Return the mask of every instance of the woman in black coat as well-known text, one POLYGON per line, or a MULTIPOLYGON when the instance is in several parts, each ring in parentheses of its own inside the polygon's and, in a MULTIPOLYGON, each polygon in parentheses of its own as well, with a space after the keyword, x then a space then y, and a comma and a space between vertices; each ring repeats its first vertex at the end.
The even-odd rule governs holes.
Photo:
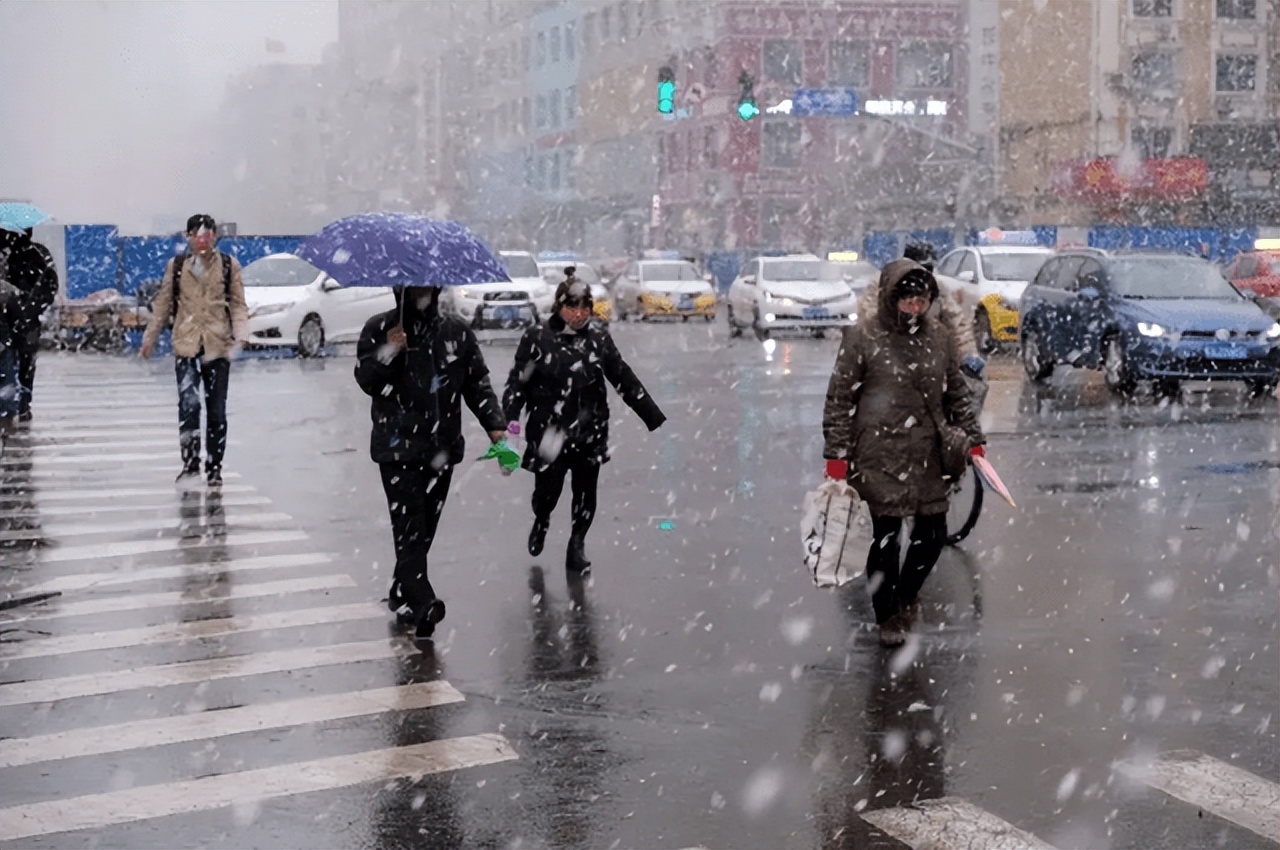
POLYGON ((536 474, 532 503, 534 518, 527 549, 535 557, 542 551, 551 514, 561 494, 566 475, 572 473, 571 534, 566 557, 566 568, 581 575, 591 566, 585 555, 585 537, 594 517, 599 468, 608 458, 608 383, 613 386, 652 432, 665 421, 665 416, 622 357, 607 330, 591 321, 593 303, 589 286, 575 278, 571 266, 555 294, 554 313, 545 324, 528 329, 520 341, 502 402, 508 421, 517 422, 523 409, 529 410, 526 428, 527 446, 522 466, 536 474))
POLYGON ((431 288, 395 289, 397 309, 373 316, 364 327, 358 343, 355 376, 360 388, 371 397, 371 457, 379 465, 392 523, 397 564, 387 604, 402 622, 415 624, 415 638, 427 639, 446 612, 427 577, 427 558, 449 488, 453 467, 464 458, 460 403, 465 402, 494 443, 505 436, 505 421, 474 333, 460 321, 440 315, 437 303, 439 289, 431 288))

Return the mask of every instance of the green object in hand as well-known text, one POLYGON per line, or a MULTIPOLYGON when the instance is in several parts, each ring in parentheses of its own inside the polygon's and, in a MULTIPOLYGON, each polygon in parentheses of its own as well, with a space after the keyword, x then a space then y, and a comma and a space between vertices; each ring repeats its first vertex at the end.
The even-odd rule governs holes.
POLYGON ((508 445, 505 439, 500 439, 499 441, 490 445, 486 453, 477 460, 483 460, 496 458, 504 471, 511 472, 519 468, 521 462, 520 455, 508 445))

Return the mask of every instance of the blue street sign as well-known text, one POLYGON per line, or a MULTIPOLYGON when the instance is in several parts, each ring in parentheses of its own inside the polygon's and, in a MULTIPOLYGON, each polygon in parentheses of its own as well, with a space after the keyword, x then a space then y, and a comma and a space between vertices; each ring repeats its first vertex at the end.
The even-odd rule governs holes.
POLYGON ((855 89, 845 87, 841 88, 797 88, 792 99, 791 116, 825 116, 842 117, 858 115, 859 101, 855 89))

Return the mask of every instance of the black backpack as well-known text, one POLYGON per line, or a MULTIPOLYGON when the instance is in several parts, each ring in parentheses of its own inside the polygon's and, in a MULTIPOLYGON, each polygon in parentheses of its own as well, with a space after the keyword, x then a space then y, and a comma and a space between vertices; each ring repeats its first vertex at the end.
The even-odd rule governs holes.
MULTIPOLYGON (((184 252, 175 258, 172 282, 172 308, 170 318, 171 326, 176 320, 180 291, 180 283, 182 270, 189 255, 184 252)), ((230 302, 231 298, 231 258, 226 252, 218 252, 221 260, 224 298, 229 326, 233 326, 230 302)))

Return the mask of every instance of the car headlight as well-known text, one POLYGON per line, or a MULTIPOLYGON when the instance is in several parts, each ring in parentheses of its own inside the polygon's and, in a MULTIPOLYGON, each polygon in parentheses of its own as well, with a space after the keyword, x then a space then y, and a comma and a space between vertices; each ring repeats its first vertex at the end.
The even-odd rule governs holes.
POLYGON ((1266 337, 1269 339, 1275 339, 1280 338, 1280 322, 1272 324, 1266 332, 1266 337))
POLYGON ((785 306, 792 306, 794 303, 793 298, 777 296, 767 291, 765 293, 765 301, 768 303, 776 303, 785 306))
POLYGON ((293 307, 294 303, 278 303, 263 305, 258 307, 253 310, 250 317, 253 318, 277 314, 285 312, 293 307))
POLYGON ((451 288, 451 290, 455 295, 455 297, 462 299, 467 299, 476 297, 464 287, 451 288))
POLYGON ((1160 337, 1165 335, 1166 329, 1161 325, 1154 323, 1139 322, 1137 327, 1140 334, 1147 337, 1160 337))

